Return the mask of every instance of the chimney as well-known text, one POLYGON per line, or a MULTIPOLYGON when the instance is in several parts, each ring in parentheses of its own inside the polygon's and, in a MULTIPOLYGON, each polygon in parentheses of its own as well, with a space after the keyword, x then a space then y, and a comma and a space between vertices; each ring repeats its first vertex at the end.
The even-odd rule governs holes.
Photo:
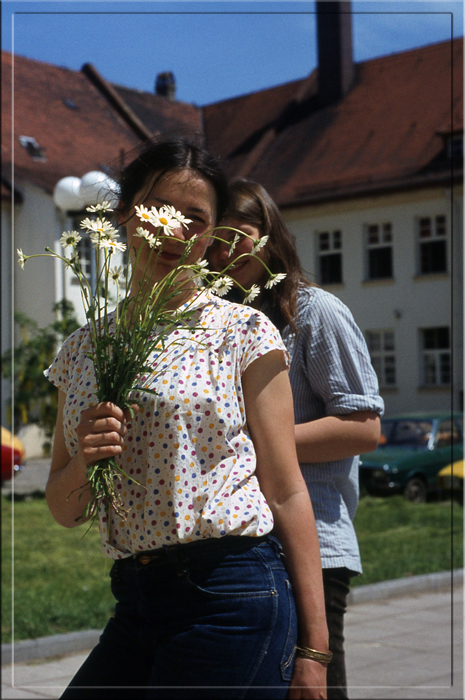
POLYGON ((172 72, 162 72, 157 75, 155 85, 155 91, 158 96, 166 97, 167 99, 174 100, 175 96, 176 87, 175 78, 172 72))
POLYGON ((318 70, 319 103, 322 108, 344 97, 351 88, 354 76, 354 66, 352 52, 351 2, 336 2, 323 0, 316 3, 317 13, 318 70))

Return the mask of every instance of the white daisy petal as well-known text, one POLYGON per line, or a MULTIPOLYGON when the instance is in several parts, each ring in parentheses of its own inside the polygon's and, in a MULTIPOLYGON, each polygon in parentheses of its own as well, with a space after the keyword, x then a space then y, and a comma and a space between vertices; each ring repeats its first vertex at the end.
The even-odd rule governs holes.
POLYGON ((16 252, 17 252, 18 258, 18 263, 22 270, 24 270, 24 268, 25 262, 27 258, 26 257, 22 251, 22 249, 18 248, 16 252))
POLYGON ((233 280, 228 277, 222 277, 214 281, 211 287, 212 292, 219 296, 223 296, 227 294, 233 285, 233 280))
POLYGON ((243 304, 244 303, 246 304, 252 301, 259 295, 260 291, 260 287, 254 284, 248 291, 248 293, 244 300, 243 304))
POLYGON ((269 279, 265 285, 265 289, 270 289, 281 281, 285 279, 286 275, 286 273, 279 273, 275 275, 274 275, 269 279))

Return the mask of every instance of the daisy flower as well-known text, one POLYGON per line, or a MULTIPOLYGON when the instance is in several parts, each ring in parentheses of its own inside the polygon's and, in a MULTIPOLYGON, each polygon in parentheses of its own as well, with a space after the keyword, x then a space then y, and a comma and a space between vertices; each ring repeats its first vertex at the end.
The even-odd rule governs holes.
MULTIPOLYGON (((142 205, 138 206, 136 205, 135 207, 136 213, 139 218, 144 221, 149 221, 150 223, 151 217, 151 212, 149 209, 142 205)), ((152 209, 154 209, 153 206, 152 209)))
POLYGON ((79 242, 82 238, 80 234, 76 231, 63 232, 63 233, 60 239, 60 242, 63 248, 65 249, 69 247, 75 248, 79 242))
POLYGON ((103 201, 102 203, 86 207, 86 211, 92 212, 103 211, 113 211, 113 209, 111 206, 110 202, 106 201, 103 201))
POLYGON ((268 241, 269 237, 268 235, 261 237, 259 240, 254 243, 253 252, 255 253, 265 246, 268 241))
POLYGON ((88 230, 101 235, 109 236, 113 236, 118 235, 118 231, 113 227, 111 223, 105 220, 98 218, 94 220, 87 218, 81 222, 80 226, 83 228, 87 228, 88 230))
POLYGON ((248 291, 247 295, 244 299, 244 303, 246 304, 250 302, 258 296, 260 292, 260 288, 259 286, 254 284, 248 291))
POLYGON ((228 253, 228 257, 230 257, 234 250, 241 237, 240 234, 236 233, 234 238, 232 242, 228 253))
POLYGON ((25 262, 27 258, 22 251, 22 249, 18 248, 16 252, 17 252, 18 258, 18 263, 20 266, 23 271, 24 269, 25 262))
POLYGON ((168 236, 173 234, 173 229, 179 228, 179 222, 169 214, 165 207, 163 207, 158 211, 152 206, 150 222, 156 227, 163 229, 163 233, 168 236))
POLYGON ((117 282, 122 275, 123 273, 123 268, 122 266, 118 266, 111 269, 110 270, 110 278, 115 282, 117 282))
POLYGON ((187 228, 187 224, 192 223, 192 220, 186 218, 180 211, 176 211, 175 207, 171 205, 165 205, 165 209, 170 216, 177 221, 183 225, 187 228))
POLYGON ((270 289, 281 281, 285 279, 286 275, 286 273, 279 273, 275 275, 274 275, 269 279, 265 285, 264 285, 266 289, 270 289))
POLYGON ((113 240, 107 239, 103 239, 99 241, 98 246, 101 249, 107 249, 111 253, 118 251, 124 252, 127 248, 126 244, 113 240))
POLYGON ((233 280, 228 277, 221 277, 214 282, 211 288, 211 291, 219 296, 223 296, 227 294, 233 285, 233 280))

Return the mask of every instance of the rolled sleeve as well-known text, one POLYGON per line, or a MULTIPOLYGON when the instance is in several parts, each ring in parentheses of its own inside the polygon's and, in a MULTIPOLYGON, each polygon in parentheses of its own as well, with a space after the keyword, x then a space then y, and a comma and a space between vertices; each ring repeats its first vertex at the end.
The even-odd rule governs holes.
POLYGON ((383 401, 379 395, 378 379, 372 367, 366 342, 349 309, 339 299, 319 289, 309 300, 303 309, 301 317, 302 321, 301 336, 299 343, 300 363, 311 390, 324 406, 326 415, 340 415, 358 411, 372 411, 382 414, 384 407, 383 401))

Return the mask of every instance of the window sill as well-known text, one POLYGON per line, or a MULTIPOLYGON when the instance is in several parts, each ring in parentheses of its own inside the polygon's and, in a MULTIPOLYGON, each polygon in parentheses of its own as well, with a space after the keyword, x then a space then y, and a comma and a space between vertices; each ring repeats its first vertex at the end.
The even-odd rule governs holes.
POLYGON ((434 385, 428 386, 422 385, 418 387, 418 391, 422 393, 433 393, 446 392, 450 393, 451 389, 451 385, 449 384, 447 385, 434 385))
POLYGON ((447 271, 442 273, 428 273, 420 274, 416 275, 412 278, 414 282, 431 281, 436 281, 450 279, 450 275, 447 271))
POLYGON ((346 285, 342 282, 338 283, 319 283, 323 290, 324 289, 331 288, 331 290, 344 289, 346 285))
POLYGON ((378 279, 366 279, 361 282, 362 286, 380 286, 391 285, 395 284, 395 278, 382 278, 378 279))

